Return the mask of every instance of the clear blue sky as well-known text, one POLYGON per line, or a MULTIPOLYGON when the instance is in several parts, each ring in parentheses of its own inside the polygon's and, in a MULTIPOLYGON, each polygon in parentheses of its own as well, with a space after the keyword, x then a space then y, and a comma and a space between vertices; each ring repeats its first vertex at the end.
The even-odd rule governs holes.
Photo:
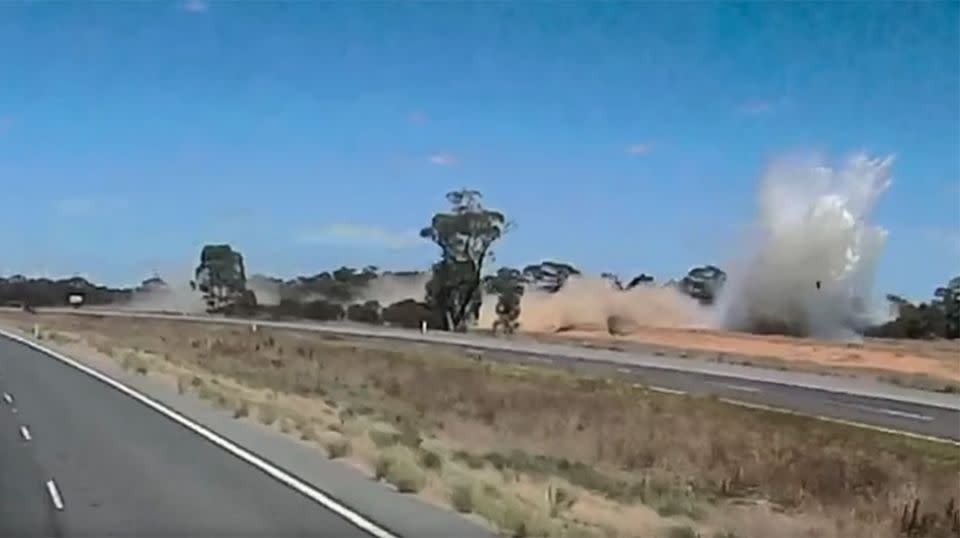
POLYGON ((694 264, 725 261, 741 227, 752 218, 757 178, 769 160, 788 151, 821 151, 836 159, 858 150, 897 155, 894 182, 874 216, 891 234, 877 277, 878 288, 920 298, 960 269, 960 3, 899 3, 476 3, 210 3, 188 2, 0 3, 0 155, 2 272, 82 273, 113 284, 136 283, 154 268, 188 270, 204 241, 229 241, 245 252, 250 270, 290 276, 348 264, 400 268, 427 267, 436 249, 410 240, 409 233, 427 223, 449 189, 470 185, 519 223, 498 248, 498 262, 515 265, 556 257, 590 270, 675 277, 694 264))

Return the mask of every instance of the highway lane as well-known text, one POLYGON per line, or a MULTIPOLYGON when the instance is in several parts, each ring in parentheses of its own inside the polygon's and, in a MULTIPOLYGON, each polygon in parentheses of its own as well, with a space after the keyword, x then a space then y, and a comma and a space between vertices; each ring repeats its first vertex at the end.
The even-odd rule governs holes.
POLYGON ((0 403, 0 534, 6 536, 239 536, 322 536, 352 538, 370 538, 370 534, 169 419, 68 365, 6 339, 0 339, 0 389, 11 400, 0 403))
POLYGON ((493 360, 547 364, 562 368, 635 376, 639 382, 655 387, 692 394, 712 394, 730 402, 779 408, 803 414, 960 442, 960 395, 930 392, 880 382, 869 378, 829 376, 699 360, 658 356, 640 353, 518 340, 506 340, 486 336, 414 331, 385 327, 327 324, 304 322, 253 321, 240 319, 106 310, 43 309, 43 312, 172 320, 191 322, 249 325, 253 323, 266 327, 312 331, 349 336, 380 338, 449 345, 466 348, 493 360))
POLYGON ((871 427, 960 442, 960 411, 954 409, 820 390, 781 384, 768 383, 699 374, 685 374, 664 370, 655 370, 636 368, 629 373, 643 379, 644 384, 671 389, 697 395, 713 395, 725 402, 743 406, 764 407, 837 421, 843 421, 871 427))
POLYGON ((48 479, 45 471, 39 464, 27 440, 23 437, 17 414, 12 413, 13 407, 1 402, 5 409, 0 409, 0 536, 25 537, 56 536, 60 534, 56 517, 56 509, 50 501, 46 483, 48 479))

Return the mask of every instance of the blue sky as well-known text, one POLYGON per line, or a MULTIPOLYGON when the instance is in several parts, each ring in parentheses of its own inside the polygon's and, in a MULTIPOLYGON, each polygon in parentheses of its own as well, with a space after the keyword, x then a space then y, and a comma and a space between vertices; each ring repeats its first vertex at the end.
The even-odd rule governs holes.
POLYGON ((136 283, 155 269, 188 271, 203 242, 229 241, 246 253, 249 270, 290 276, 350 264, 400 268, 427 267, 437 250, 409 238, 442 205, 444 192, 464 185, 481 190, 489 204, 507 212, 519 225, 497 248, 498 262, 517 266, 549 257, 568 260, 588 270, 678 276, 692 265, 729 259, 742 226, 753 218, 757 179, 770 160, 790 151, 820 151, 837 160, 858 150, 897 156, 894 181, 874 216, 891 234, 877 277, 878 288, 920 298, 960 269, 960 4, 956 3, 421 3, 190 3, 0 3, 0 181, 5 208, 0 214, 1 272, 81 273, 115 284, 136 283))

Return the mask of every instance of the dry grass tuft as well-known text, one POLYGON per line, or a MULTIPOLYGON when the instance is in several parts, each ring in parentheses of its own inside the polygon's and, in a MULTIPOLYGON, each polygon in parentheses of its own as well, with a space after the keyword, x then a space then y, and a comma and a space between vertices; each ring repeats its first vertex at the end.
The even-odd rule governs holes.
POLYGON ((328 456, 331 459, 341 458, 349 455, 351 451, 351 444, 349 440, 345 439, 338 439, 329 441, 324 445, 328 456))
MULTIPOLYGON (((683 525, 709 538, 716 532, 740 532, 741 528, 783 528, 783 518, 813 521, 789 536, 810 535, 855 537, 896 535, 904 504, 920 498, 924 506, 947 504, 960 478, 960 454, 954 447, 770 412, 735 408, 713 399, 678 397, 650 392, 627 381, 589 378, 554 369, 467 360, 444 347, 346 339, 268 329, 252 333, 239 328, 203 326, 175 322, 52 318, 44 324, 74 334, 85 334, 101 350, 152 349, 151 362, 177 356, 177 365, 198 373, 190 382, 178 377, 178 391, 195 390, 201 398, 216 402, 226 399, 233 410, 247 396, 213 383, 217 378, 265 395, 266 401, 249 402, 264 425, 277 423, 282 432, 317 437, 316 426, 340 433, 357 451, 374 452, 373 473, 405 492, 421 491, 429 481, 444 481, 453 508, 481 515, 508 533, 535 536, 582 536, 627 533, 631 523, 591 516, 596 507, 627 513, 639 506, 659 520, 659 527, 636 527, 649 535, 683 525), (727 525, 725 518, 744 509, 750 514, 727 525), (778 522, 778 526, 762 527, 761 520, 778 522)), ((346 457, 339 443, 321 443, 330 457, 346 457)), ((137 367, 123 354, 128 370, 137 367)))
POLYGON ((469 513, 473 511, 474 505, 475 488, 472 483, 465 482, 461 482, 454 485, 451 492, 450 499, 452 507, 459 512, 464 513, 469 513))
POLYGON ((258 408, 257 416, 260 422, 266 425, 272 425, 278 420, 278 412, 275 405, 269 404, 261 404, 258 408))
POLYGON ((383 479, 393 485, 402 493, 417 493, 426 485, 426 474, 420 466, 414 453, 411 449, 403 446, 392 446, 381 452, 377 460, 375 469, 377 479, 383 479))

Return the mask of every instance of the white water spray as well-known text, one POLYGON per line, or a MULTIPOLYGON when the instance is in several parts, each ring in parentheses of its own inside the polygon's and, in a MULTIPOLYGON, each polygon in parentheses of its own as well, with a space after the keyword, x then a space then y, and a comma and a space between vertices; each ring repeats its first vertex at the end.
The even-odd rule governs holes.
POLYGON ((869 304, 875 264, 884 246, 886 231, 868 222, 876 202, 890 184, 892 157, 878 159, 856 154, 837 170, 817 162, 788 160, 775 163, 764 176, 759 193, 758 220, 750 238, 748 254, 741 263, 730 268, 728 280, 717 306, 721 327, 754 332, 772 332, 832 338, 849 336, 869 322, 869 304))

